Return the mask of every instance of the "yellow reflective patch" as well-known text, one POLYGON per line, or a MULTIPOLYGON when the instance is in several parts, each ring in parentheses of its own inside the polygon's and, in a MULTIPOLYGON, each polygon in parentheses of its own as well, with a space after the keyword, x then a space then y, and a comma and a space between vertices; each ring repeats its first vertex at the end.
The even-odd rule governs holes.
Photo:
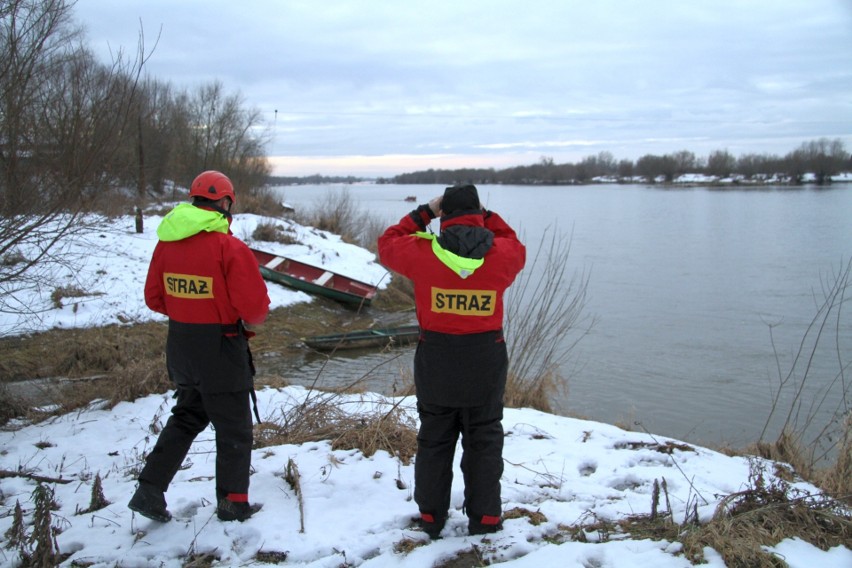
POLYGON ((174 297, 192 299, 209 299, 213 298, 213 278, 200 276, 171 273, 164 273, 163 276, 166 294, 174 297))
POLYGON ((469 316, 489 316, 494 314, 497 292, 493 290, 444 289, 432 287, 431 292, 431 307, 433 312, 440 313, 448 313, 469 316))

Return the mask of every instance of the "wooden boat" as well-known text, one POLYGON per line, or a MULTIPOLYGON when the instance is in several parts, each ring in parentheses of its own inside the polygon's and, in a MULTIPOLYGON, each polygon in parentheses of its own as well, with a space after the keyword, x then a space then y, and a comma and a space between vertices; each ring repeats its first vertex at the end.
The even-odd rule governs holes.
POLYGON ((377 292, 377 287, 334 272, 289 258, 256 249, 250 247, 256 258, 262 275, 265 279, 313 294, 321 295, 348 304, 369 305, 377 292))
POLYGON ((305 337, 301 339, 304 344, 311 348, 324 351, 364 348, 385 347, 391 344, 398 346, 411 344, 417 341, 420 331, 418 325, 407 325, 398 327, 354 330, 342 333, 305 337))

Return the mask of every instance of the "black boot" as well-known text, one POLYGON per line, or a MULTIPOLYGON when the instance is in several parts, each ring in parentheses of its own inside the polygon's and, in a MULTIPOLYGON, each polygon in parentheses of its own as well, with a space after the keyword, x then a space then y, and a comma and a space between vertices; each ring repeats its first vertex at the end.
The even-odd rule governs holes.
POLYGON ((128 508, 147 518, 160 522, 167 522, 172 518, 166 507, 167 505, 164 496, 164 492, 159 490, 151 484, 144 482, 139 482, 138 486, 133 496, 128 504, 128 508))
POLYGON ((446 522, 446 515, 435 515, 421 512, 421 515, 419 521, 420 526, 425 533, 433 540, 441 539, 440 534, 444 527, 446 522))
POLYGON ((250 504, 247 502, 236 502, 225 499, 219 499, 217 509, 217 517, 223 521, 245 521, 262 508, 262 504, 250 504))
POLYGON ((482 516, 478 518, 472 517, 469 518, 468 529, 469 535, 478 535, 494 533, 503 529, 501 517, 491 516, 482 516))

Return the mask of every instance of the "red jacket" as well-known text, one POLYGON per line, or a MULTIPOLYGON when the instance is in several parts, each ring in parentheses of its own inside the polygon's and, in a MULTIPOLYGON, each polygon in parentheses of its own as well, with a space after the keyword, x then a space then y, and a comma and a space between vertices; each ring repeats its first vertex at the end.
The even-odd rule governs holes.
POLYGON ((155 248, 148 272, 145 287, 145 299, 148 307, 178 322, 194 324, 233 324, 240 320, 252 325, 263 322, 268 313, 270 301, 255 257, 244 243, 229 233, 227 223, 221 214, 183 203, 167 215, 158 229, 160 240, 155 248))
POLYGON ((498 330, 503 326, 503 295, 525 264, 525 247, 518 239, 513 229, 496 213, 486 212, 443 218, 441 224, 442 231, 458 226, 469 227, 478 235, 488 234, 479 228, 484 228, 493 233, 493 240, 485 253, 480 266, 476 267, 477 262, 451 253, 447 256, 447 251, 425 233, 420 232, 430 221, 427 210, 423 206, 386 230, 378 239, 379 261, 388 268, 413 280, 418 321, 421 329, 448 334, 467 334, 498 330))

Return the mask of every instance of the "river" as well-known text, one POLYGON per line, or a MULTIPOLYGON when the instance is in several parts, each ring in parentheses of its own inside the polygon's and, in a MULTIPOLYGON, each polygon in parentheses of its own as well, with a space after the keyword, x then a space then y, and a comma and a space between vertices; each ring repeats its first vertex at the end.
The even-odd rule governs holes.
MULTIPOLYGON (((479 186, 481 200, 513 225, 531 250, 545 233, 557 232, 572 241, 567 263, 568 274, 589 274, 588 297, 583 313, 596 322, 577 345, 561 372, 568 380, 568 391, 553 402, 559 412, 611 423, 619 423, 696 443, 741 446, 757 439, 766 421, 779 380, 790 371, 797 350, 824 297, 822 289, 844 270, 852 254, 852 185, 840 184, 832 187, 670 188, 638 185, 540 186, 479 186)), ((442 193, 443 186, 358 184, 349 186, 291 186, 274 188, 297 211, 317 206, 328 193, 348 192, 363 212, 390 224, 415 206, 403 198, 414 195, 418 204, 442 193)), ((852 360, 852 317, 829 320, 807 373, 803 400, 807 406, 821 397, 844 363, 852 360)), ((323 371, 353 377, 356 359, 342 358, 323 371)), ((827 421, 838 391, 832 391, 816 413, 818 423, 827 421)), ((364 371, 380 363, 382 355, 369 355, 361 360, 364 371)), ((385 366, 411 364, 405 355, 385 366)), ((311 372, 317 364, 303 361, 303 372, 311 372)), ((805 373, 800 365, 793 374, 793 383, 805 373)), ((812 359, 807 348, 799 360, 812 359)), ((776 415, 786 417, 784 404, 776 415)), ((565 346, 576 338, 561 338, 565 346)))

